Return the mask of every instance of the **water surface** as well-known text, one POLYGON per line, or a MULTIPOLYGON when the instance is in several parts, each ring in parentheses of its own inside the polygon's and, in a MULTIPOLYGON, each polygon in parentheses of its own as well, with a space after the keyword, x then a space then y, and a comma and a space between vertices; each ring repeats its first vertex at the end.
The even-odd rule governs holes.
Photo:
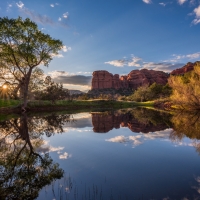
POLYGON ((1 159, 0 164, 1 173, 0 182, 1 186, 0 190, 2 198, 35 199, 99 199, 200 199, 200 145, 199 140, 200 136, 199 129, 200 122, 198 113, 180 113, 172 114, 141 108, 135 109, 101 112, 70 114, 49 114, 37 116, 24 115, 18 118, 0 122, 1 139, 0 148, 1 159))

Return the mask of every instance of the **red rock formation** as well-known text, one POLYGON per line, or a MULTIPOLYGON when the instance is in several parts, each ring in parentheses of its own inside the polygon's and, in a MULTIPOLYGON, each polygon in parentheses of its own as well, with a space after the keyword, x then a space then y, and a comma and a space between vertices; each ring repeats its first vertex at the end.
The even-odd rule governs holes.
POLYGON ((138 132, 146 133, 164 130, 169 127, 168 126, 168 125, 164 123, 160 123, 156 125, 155 125, 149 121, 148 123, 144 122, 146 123, 141 122, 137 119, 136 119, 131 115, 128 113, 123 114, 115 113, 103 113, 105 114, 97 113, 93 113, 92 116, 93 131, 97 133, 106 133, 110 131, 114 128, 117 129, 121 127, 127 127, 133 132, 138 132))
POLYGON ((197 62, 194 63, 188 62, 186 65, 181 68, 173 70, 170 74, 173 75, 181 75, 185 73, 193 70, 196 63, 197 62))
POLYGON ((159 84, 165 85, 169 76, 167 73, 161 71, 157 71, 151 70, 144 69, 140 70, 133 70, 126 76, 121 76, 120 78, 118 74, 113 75, 110 73, 106 71, 94 71, 93 73, 92 84, 92 88, 90 89, 104 89, 108 88, 119 89, 136 89, 140 86, 145 85, 150 85, 154 83, 155 82, 159 84))

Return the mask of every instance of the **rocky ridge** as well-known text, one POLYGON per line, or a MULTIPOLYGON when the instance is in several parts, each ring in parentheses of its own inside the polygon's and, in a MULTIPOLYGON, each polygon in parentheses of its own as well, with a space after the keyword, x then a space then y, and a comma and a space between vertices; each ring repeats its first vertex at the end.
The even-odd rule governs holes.
POLYGON ((197 62, 194 63, 188 62, 186 65, 181 68, 176 69, 171 72, 170 74, 173 75, 183 75, 183 74, 193 70, 195 65, 196 65, 197 62))
POLYGON ((132 70, 128 75, 122 76, 117 75, 119 74, 114 74, 114 75, 105 70, 94 71, 93 74, 91 90, 104 89, 117 89, 115 90, 124 89, 136 89, 140 86, 153 84, 155 82, 159 84, 165 85, 169 76, 170 75, 166 73, 161 71, 150 70, 146 69, 141 69, 143 70, 132 70))

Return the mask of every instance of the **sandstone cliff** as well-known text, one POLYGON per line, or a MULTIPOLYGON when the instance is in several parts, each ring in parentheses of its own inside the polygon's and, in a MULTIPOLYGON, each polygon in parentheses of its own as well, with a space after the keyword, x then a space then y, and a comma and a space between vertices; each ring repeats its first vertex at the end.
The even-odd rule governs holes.
POLYGON ((193 70, 196 63, 197 62, 194 63, 188 62, 186 65, 181 68, 176 69, 171 72, 170 74, 173 75, 181 75, 185 73, 193 70))
POLYGON ((117 74, 114 75, 104 70, 98 71, 94 71, 93 73, 92 84, 91 89, 108 89, 112 88, 117 90, 120 89, 136 89, 140 86, 145 85, 150 85, 154 83, 155 82, 159 84, 165 85, 169 76, 170 75, 166 73, 161 71, 157 71, 145 69, 141 69, 143 70, 133 70, 126 76, 121 76, 121 77, 117 74))

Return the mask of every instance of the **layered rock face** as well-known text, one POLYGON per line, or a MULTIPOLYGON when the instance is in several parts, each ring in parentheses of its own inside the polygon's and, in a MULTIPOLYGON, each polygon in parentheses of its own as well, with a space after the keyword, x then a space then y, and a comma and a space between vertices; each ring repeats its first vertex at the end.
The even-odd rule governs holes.
POLYGON ((196 63, 197 62, 194 63, 188 62, 186 65, 181 68, 173 70, 170 74, 173 75, 183 75, 185 73, 193 70, 196 63))
POLYGON ((114 75, 104 70, 100 71, 95 71, 93 72, 92 85, 91 89, 110 89, 108 88, 117 89, 136 89, 140 86, 145 85, 150 85, 154 83, 155 82, 159 84, 165 85, 169 76, 170 75, 166 73, 161 71, 157 71, 151 70, 144 69, 140 70, 133 70, 126 76, 121 76, 121 77, 117 74, 114 75))

